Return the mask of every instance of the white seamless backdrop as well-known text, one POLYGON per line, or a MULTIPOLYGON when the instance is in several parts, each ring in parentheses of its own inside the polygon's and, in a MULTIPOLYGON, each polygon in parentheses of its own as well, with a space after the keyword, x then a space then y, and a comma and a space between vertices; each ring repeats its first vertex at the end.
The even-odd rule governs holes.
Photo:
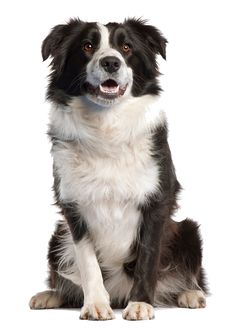
POLYGON ((28 327, 39 327, 52 325, 56 327, 123 326, 195 327, 211 325, 232 327, 236 326, 234 311, 236 290, 235 285, 235 201, 236 169, 235 144, 236 137, 235 118, 236 102, 235 82, 236 72, 235 19, 234 0, 206 1, 170 0, 137 2, 103 0, 97 1, 38 1, 1 1, 0 81, 1 87, 0 129, 1 157, 0 163, 1 223, 0 243, 1 307, 0 326, 5 327, 21 326, 28 327), (126 17, 144 17, 159 28, 168 39, 167 61, 158 58, 162 74, 161 83, 163 88, 162 103, 167 115, 169 124, 169 141, 178 177, 184 189, 181 198, 181 209, 175 219, 191 217, 200 223, 204 244, 204 262, 212 295, 208 299, 208 307, 202 310, 172 309, 156 309, 156 319, 149 322, 127 322, 121 319, 121 311, 116 311, 117 319, 110 322, 93 322, 79 321, 79 310, 61 310, 31 311, 28 307, 29 298, 36 292, 44 290, 47 273, 47 244, 58 216, 57 209, 53 206, 52 181, 52 160, 50 156, 50 145, 46 135, 49 105, 44 99, 47 82, 48 62, 42 63, 40 51, 42 41, 53 26, 78 15, 82 20, 106 22, 121 21, 126 17))

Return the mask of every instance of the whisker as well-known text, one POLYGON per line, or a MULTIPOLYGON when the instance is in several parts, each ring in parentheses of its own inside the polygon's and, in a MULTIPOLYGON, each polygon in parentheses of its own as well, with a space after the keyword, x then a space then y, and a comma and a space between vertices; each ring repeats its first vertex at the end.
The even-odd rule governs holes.
POLYGON ((80 80, 85 78, 86 77, 86 73, 84 72, 82 73, 81 73, 75 76, 68 87, 68 89, 72 87, 80 80))

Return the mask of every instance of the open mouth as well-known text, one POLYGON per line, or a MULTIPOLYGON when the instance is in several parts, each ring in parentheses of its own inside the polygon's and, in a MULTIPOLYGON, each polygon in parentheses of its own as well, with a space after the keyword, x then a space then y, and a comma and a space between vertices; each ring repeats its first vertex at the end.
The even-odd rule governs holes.
POLYGON ((108 79, 98 86, 95 87, 88 82, 85 83, 85 87, 87 92, 98 97, 99 96, 103 98, 109 99, 113 99, 121 96, 124 95, 125 91, 126 91, 127 85, 125 86, 118 85, 118 84, 115 80, 109 79, 108 79))

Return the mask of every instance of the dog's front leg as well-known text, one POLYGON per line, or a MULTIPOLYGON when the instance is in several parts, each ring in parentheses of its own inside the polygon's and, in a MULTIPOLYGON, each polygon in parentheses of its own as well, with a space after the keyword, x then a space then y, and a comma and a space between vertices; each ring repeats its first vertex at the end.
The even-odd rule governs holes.
POLYGON ((85 237, 82 240, 75 244, 76 258, 77 263, 79 270, 81 278, 81 284, 83 289, 84 297, 84 305, 81 310, 80 319, 101 320, 106 320, 113 319, 114 315, 112 310, 109 304, 109 295, 104 287, 103 280, 101 272, 92 243, 89 239, 85 237))
POLYGON ((78 213, 74 210, 76 206, 67 204, 64 208, 63 213, 70 227, 74 242, 75 254, 75 258, 78 269, 80 280, 84 295, 84 304, 81 310, 80 319, 96 320, 109 320, 114 318, 114 314, 109 303, 109 295, 104 286, 102 275, 92 242, 89 237, 86 225, 78 213))
POLYGON ((168 213, 168 209, 165 205, 160 208, 158 204, 153 204, 143 209, 143 220, 140 233, 140 239, 138 249, 137 260, 134 273, 134 283, 131 291, 129 303, 123 312, 123 318, 129 320, 137 320, 154 319, 154 310, 153 305, 155 288, 157 283, 158 275, 158 270, 160 254, 160 245, 163 227, 166 217, 166 213, 168 213))

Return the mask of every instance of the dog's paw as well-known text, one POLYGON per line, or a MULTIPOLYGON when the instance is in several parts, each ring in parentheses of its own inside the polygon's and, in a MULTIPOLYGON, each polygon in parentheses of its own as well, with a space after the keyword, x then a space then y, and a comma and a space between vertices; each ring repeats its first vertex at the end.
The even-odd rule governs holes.
POLYGON ((194 309, 198 308, 202 308, 206 307, 206 300, 205 296, 203 292, 199 290, 188 290, 190 291, 186 291, 179 295, 177 300, 178 304, 179 307, 190 308, 194 309))
POLYGON ((129 302, 129 303, 123 312, 123 318, 127 320, 149 320, 154 318, 154 310, 153 306, 147 303, 143 302, 129 302))
POLYGON ((82 307, 80 315, 80 319, 85 320, 110 320, 115 318, 115 316, 109 304, 103 303, 97 303, 95 304, 86 304, 82 307))
POLYGON ((55 291, 45 291, 43 292, 37 293, 36 295, 32 297, 29 303, 30 308, 33 309, 43 309, 58 308, 62 305, 62 301, 61 299, 55 291))

